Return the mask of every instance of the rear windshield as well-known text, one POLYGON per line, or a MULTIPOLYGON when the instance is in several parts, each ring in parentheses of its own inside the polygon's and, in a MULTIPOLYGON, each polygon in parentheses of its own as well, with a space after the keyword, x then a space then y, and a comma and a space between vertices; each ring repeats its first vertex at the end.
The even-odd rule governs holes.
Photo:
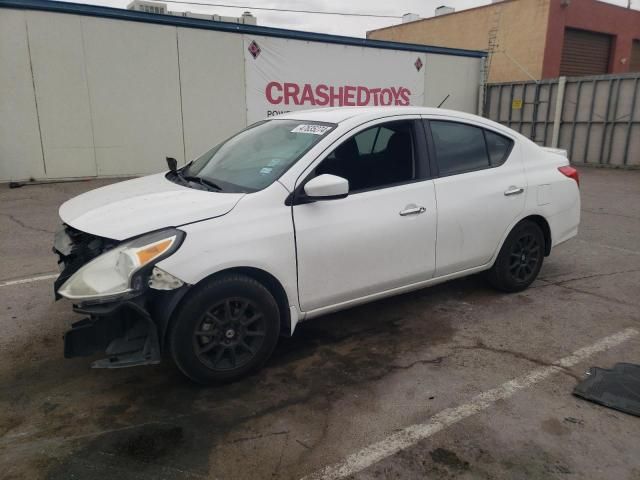
POLYGON ((293 120, 282 120, 274 119, 255 124, 206 152, 182 170, 184 175, 200 177, 219 186, 226 192, 250 192, 263 189, 277 179, 305 153, 334 128, 334 124, 293 120))

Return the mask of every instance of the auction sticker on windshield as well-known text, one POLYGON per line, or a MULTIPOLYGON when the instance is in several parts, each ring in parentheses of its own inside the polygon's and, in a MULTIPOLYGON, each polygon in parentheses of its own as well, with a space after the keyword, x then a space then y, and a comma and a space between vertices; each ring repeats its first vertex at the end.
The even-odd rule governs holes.
POLYGON ((322 135, 332 128, 331 126, 312 124, 302 124, 295 127, 291 132, 294 133, 305 133, 317 135, 322 135))

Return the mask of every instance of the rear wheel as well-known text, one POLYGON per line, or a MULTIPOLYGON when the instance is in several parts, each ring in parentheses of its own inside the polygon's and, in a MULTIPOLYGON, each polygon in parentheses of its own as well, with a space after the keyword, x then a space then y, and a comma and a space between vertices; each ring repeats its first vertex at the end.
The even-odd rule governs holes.
POLYGON ((517 292, 526 289, 536 278, 541 268, 544 257, 545 245, 544 236, 539 226, 533 222, 525 220, 515 226, 506 239, 492 268, 488 272, 489 283, 496 289, 507 292, 517 292))
POLYGON ((176 364, 183 373, 196 382, 206 384, 235 380, 261 367, 268 359, 276 346, 280 328, 279 311, 277 303, 267 288, 252 278, 242 275, 228 275, 211 280, 196 289, 192 296, 187 297, 177 314, 170 335, 170 345, 173 358, 176 364))

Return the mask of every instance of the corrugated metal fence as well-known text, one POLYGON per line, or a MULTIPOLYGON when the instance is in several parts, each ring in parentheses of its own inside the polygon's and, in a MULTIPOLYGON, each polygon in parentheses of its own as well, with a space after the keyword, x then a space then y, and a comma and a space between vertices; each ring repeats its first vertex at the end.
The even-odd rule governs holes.
POLYGON ((540 145, 557 147, 568 150, 571 162, 627 168, 640 168, 640 73, 629 74, 566 78, 539 81, 493 84, 487 86, 484 115, 520 132, 540 145))

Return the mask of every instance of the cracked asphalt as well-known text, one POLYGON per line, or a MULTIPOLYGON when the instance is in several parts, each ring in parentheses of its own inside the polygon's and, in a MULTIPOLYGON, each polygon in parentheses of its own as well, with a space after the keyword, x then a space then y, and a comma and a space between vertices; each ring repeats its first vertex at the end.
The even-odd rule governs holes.
MULTIPOLYGON (((544 264, 539 280, 526 292, 510 295, 493 292, 478 275, 317 319, 300 325, 294 337, 283 340, 264 371, 234 384, 205 389, 188 383, 168 361, 159 366, 117 370, 90 370, 90 359, 63 360, 61 336, 76 317, 65 301, 53 302, 52 279, 0 286, 0 477, 7 479, 293 479, 308 475, 410 425, 424 423, 435 414, 541 366, 547 366, 581 348, 629 327, 640 328, 640 172, 581 168, 582 224, 579 236, 556 249, 544 264)), ((351 476, 358 479, 401 478, 553 478, 640 479, 640 419, 572 397, 571 391, 590 366, 610 367, 619 362, 640 363, 640 338, 636 337, 554 375, 351 476)), ((50 249, 57 222, 56 208, 66 199, 111 181, 97 180, 11 188, 0 184, 0 283, 54 273, 57 265, 50 249)))

